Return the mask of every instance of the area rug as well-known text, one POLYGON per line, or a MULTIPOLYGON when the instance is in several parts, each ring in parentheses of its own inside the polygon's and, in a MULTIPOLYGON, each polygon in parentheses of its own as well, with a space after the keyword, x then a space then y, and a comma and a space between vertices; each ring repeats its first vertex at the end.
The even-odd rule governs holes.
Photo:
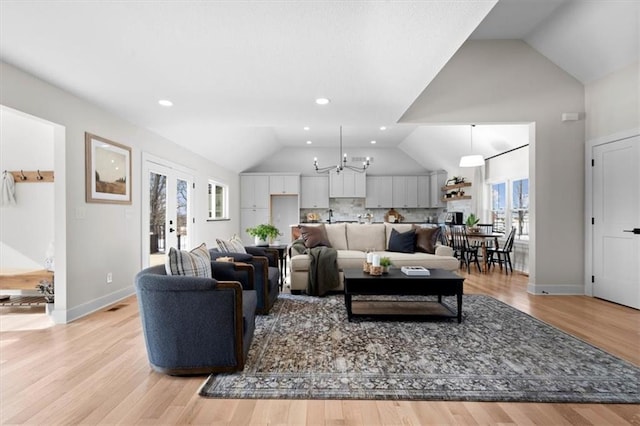
POLYGON ((47 304, 43 296, 23 296, 19 295, 17 296, 12 296, 9 298, 0 300, 0 306, 43 306, 47 304))
MULTIPOLYGON (((355 399, 553 402, 640 403, 640 368, 586 343, 488 296, 464 295, 463 320, 459 325, 456 320, 412 321, 381 321, 368 318, 348 323, 343 295, 318 298, 285 294, 280 296, 270 315, 258 317, 256 332, 244 371, 232 374, 211 375, 201 388, 199 395, 212 398, 355 399)), ((455 298, 445 303, 455 304, 455 298)))

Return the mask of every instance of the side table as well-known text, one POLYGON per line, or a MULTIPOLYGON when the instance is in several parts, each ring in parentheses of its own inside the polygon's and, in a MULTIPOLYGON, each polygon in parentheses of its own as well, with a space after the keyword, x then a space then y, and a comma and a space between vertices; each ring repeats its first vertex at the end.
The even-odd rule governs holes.
POLYGON ((280 274, 280 290, 282 290, 284 285, 287 260, 287 251, 288 245, 284 244, 279 245, 269 245, 269 248, 277 250, 278 254, 280 274))

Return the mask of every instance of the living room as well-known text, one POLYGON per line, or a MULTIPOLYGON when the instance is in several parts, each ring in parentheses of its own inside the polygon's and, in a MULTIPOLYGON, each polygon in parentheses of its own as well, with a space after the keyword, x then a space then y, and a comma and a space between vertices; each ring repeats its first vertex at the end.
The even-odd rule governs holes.
MULTIPOLYGON (((229 237, 240 232, 239 172, 254 171, 311 173, 313 155, 302 148, 282 147, 276 143, 270 144, 246 129, 247 149, 253 152, 235 159, 232 154, 243 145, 241 138, 223 128, 206 140, 217 139, 218 143, 210 144, 208 157, 186 149, 173 140, 128 118, 128 93, 122 93, 118 106, 101 104, 75 92, 74 86, 47 77, 45 65, 41 76, 35 68, 25 66, 15 49, 28 49, 3 33, 0 96, 3 113, 9 110, 33 117, 50 127, 54 145, 53 168, 55 174, 53 214, 53 235, 38 251, 43 259, 49 240, 55 240, 56 272, 56 298, 53 318, 57 324, 67 324, 133 295, 133 277, 143 267, 142 184, 143 152, 174 161, 190 169, 198 190, 194 195, 194 242, 204 241, 211 244, 219 237, 229 237), (85 131, 131 147, 132 185, 132 204, 124 205, 85 202, 85 131), (230 220, 207 222, 208 199, 203 190, 210 179, 227 183, 230 195, 230 220), (242 163, 254 155, 261 159, 251 164, 242 163), (107 283, 105 278, 110 272, 113 282, 107 283)), ((593 80, 581 82, 521 40, 466 39, 482 19, 468 24, 467 33, 459 35, 459 45, 422 93, 414 93, 413 105, 404 105, 404 114, 397 122, 416 125, 452 123, 522 123, 532 126, 529 167, 531 187, 531 227, 528 291, 533 294, 589 294, 591 270, 586 252, 589 242, 585 151, 590 150, 593 141, 638 129, 638 59, 593 80), (561 121, 562 113, 581 113, 578 121, 561 121)), ((353 150, 353 155, 385 156, 383 149, 368 147, 353 150)), ((170 120, 171 109, 159 109, 154 114, 161 119, 170 120)), ((18 13, 16 21, 29 28, 30 19, 18 13)), ((410 151, 403 154, 414 158, 427 157, 428 153, 410 151)), ((568 19, 577 11, 560 11, 559 18, 568 19)), ((323 149, 329 155, 337 150, 335 144, 323 149)), ((553 22, 548 22, 547 34, 553 33, 553 22)), ((580 8, 580 4, 564 4, 565 8, 580 8)), ((590 46, 595 57, 601 52, 594 46, 590 46)), ((3 4, 3 16, 12 10, 3 4)), ((268 130, 256 129, 268 135, 268 130)))

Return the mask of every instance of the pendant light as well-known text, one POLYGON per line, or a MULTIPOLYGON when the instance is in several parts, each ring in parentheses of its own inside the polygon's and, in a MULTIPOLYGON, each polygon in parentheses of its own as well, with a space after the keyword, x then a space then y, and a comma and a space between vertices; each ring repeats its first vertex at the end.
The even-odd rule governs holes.
POLYGON ((470 150, 471 154, 469 155, 462 156, 460 160, 459 167, 476 167, 484 165, 484 159, 482 155, 477 154, 473 155, 473 129, 475 126, 475 124, 471 124, 470 129, 470 145, 471 149, 470 150))
POLYGON ((314 166, 316 173, 328 173, 334 170, 338 174, 345 169, 348 169, 360 173, 364 173, 370 165, 370 157, 366 157, 365 161, 363 161, 362 166, 352 166, 347 163, 347 154, 343 153, 342 134, 342 126, 340 126, 340 143, 339 147, 340 153, 338 164, 324 167, 320 167, 318 161, 317 157, 314 158, 313 166, 314 166))

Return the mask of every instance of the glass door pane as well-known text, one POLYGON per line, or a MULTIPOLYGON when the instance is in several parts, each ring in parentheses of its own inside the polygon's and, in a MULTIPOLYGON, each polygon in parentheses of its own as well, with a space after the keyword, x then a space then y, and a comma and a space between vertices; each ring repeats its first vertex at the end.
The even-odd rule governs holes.
POLYGON ((193 239, 191 229, 194 221, 192 204, 193 177, 178 170, 179 166, 170 164, 163 164, 159 161, 144 160, 144 178, 142 193, 143 219, 143 238, 142 251, 143 267, 164 264, 170 248, 186 250, 192 249, 191 244, 193 239))
POLYGON ((188 209, 189 203, 188 204, 189 196, 189 182, 182 179, 176 179, 176 213, 177 249, 186 249, 191 248, 188 239, 188 221, 189 213, 188 209))
POLYGON ((150 200, 149 211, 149 223, 150 227, 149 232, 150 243, 149 250, 150 254, 149 265, 155 265, 164 263, 167 244, 166 233, 167 211, 167 176, 156 172, 150 172, 149 177, 150 200))

